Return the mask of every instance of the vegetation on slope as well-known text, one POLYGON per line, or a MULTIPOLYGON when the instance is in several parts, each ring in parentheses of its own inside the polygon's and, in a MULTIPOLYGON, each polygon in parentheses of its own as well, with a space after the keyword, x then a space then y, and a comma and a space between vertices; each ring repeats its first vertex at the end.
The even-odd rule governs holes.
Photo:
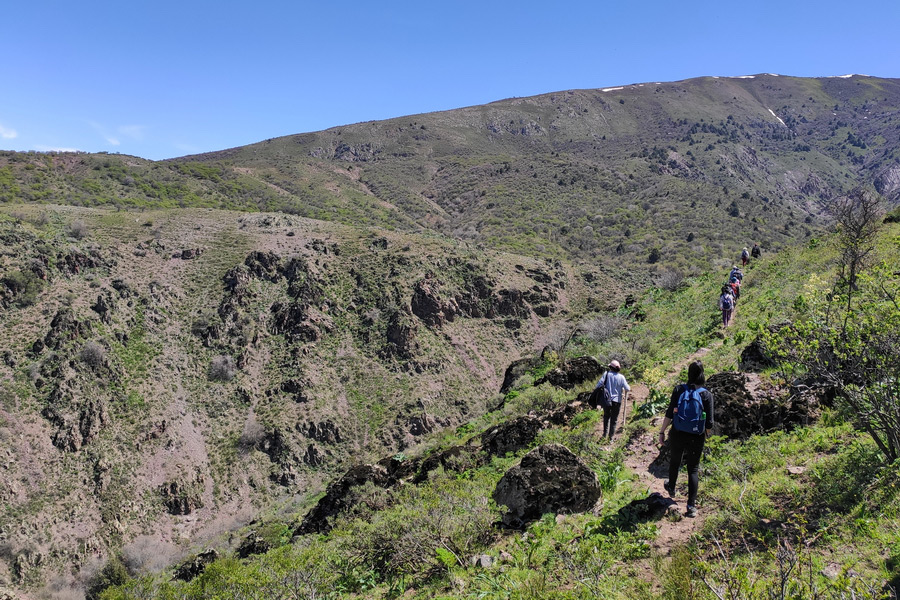
MULTIPOLYGON (((220 558, 190 582, 167 581, 167 574, 147 575, 106 591, 104 598, 172 597, 425 598, 893 598, 900 583, 900 468, 860 426, 866 417, 843 395, 812 424, 739 439, 711 438, 701 472, 701 511, 707 516, 695 535, 672 548, 655 548, 656 537, 677 514, 655 522, 638 519, 622 507, 647 495, 637 476, 624 466, 632 442, 653 426, 653 411, 637 410, 614 447, 603 446, 598 439, 596 412, 583 412, 566 427, 546 429, 531 446, 558 441, 583 458, 597 474, 604 492, 602 508, 594 514, 548 515, 517 533, 493 528, 502 511, 489 500, 500 476, 529 449, 492 459, 487 465, 435 470, 426 482, 389 491, 371 486, 357 490, 358 503, 328 534, 274 539, 272 551, 248 559, 220 558)), ((842 288, 837 276, 839 236, 828 236, 751 263, 736 323, 718 344, 714 303, 719 280, 702 276, 677 291, 651 290, 638 302, 622 308, 620 326, 604 341, 576 335, 574 355, 584 350, 612 356, 630 343, 629 366, 659 386, 699 345, 714 345, 704 360, 718 369, 734 368, 746 340, 776 324, 803 323, 846 299, 838 293, 823 297, 818 290, 842 288), (656 334, 666 342, 633 343, 656 334)), ((878 239, 878 260, 885 266, 867 270, 855 293, 858 301, 849 314, 866 326, 891 329, 899 311, 891 299, 897 286, 899 229, 885 228, 878 239), (872 310, 888 310, 870 320, 872 310)), ((572 400, 573 394, 532 384, 539 372, 521 379, 502 410, 473 421, 423 452, 431 453, 463 443, 472 433, 532 410, 543 411, 572 400)), ((762 374, 777 385, 793 361, 784 356, 778 366, 762 374)))

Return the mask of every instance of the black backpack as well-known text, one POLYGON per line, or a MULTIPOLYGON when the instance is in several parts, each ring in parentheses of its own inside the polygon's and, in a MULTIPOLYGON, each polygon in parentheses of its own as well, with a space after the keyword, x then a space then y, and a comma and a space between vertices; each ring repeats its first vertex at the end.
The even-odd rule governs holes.
POLYGON ((606 379, 608 375, 608 370, 601 379, 601 381, 591 394, 588 400, 589 405, 594 409, 601 408, 608 408, 611 404, 611 399, 606 384, 606 379))

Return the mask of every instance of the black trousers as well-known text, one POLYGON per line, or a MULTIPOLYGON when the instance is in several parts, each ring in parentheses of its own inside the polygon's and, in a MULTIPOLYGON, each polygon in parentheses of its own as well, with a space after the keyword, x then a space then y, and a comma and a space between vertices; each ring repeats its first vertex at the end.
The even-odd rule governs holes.
POLYGON ((603 408, 603 436, 607 436, 611 440, 616 428, 616 424, 622 403, 616 402, 612 402, 610 406, 603 408))
POLYGON ((696 498, 699 485, 699 463, 705 443, 705 434, 692 434, 673 429, 670 442, 671 446, 669 473, 669 484, 674 489, 682 462, 685 462, 688 473, 688 506, 695 506, 696 498))

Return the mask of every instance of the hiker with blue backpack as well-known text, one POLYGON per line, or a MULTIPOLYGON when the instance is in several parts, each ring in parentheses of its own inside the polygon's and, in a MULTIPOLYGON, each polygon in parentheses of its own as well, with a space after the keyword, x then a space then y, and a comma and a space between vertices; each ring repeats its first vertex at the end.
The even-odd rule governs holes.
POLYGON ((705 440, 714 424, 714 399, 712 394, 703 387, 705 383, 704 367, 699 360, 690 364, 688 368, 688 383, 675 386, 659 434, 659 444, 664 445, 666 437, 666 430, 671 423, 669 479, 663 486, 670 496, 675 496, 677 479, 682 462, 686 463, 688 474, 688 496, 685 516, 694 518, 697 514, 696 501, 699 484, 699 462, 703 451, 705 440))
POLYGON ((723 327, 727 328, 732 318, 735 306, 735 299, 732 286, 728 285, 724 285, 722 288, 718 303, 718 307, 722 312, 722 317, 723 327))

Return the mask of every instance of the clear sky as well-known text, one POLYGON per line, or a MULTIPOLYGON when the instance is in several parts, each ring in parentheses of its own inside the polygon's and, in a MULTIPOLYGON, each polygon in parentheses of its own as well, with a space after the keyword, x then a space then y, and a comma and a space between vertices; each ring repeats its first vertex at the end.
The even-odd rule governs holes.
POLYGON ((741 75, 767 72, 799 76, 824 76, 857 73, 900 78, 900 0, 873 0, 861 4, 831 0, 732 1, 582 0, 549 2, 473 0, 361 1, 189 0, 43 1, 7 0, 0 9, 0 149, 108 151, 159 159, 228 148, 275 137, 347 124, 481 104, 515 96, 643 82, 671 81, 706 75, 741 75))

